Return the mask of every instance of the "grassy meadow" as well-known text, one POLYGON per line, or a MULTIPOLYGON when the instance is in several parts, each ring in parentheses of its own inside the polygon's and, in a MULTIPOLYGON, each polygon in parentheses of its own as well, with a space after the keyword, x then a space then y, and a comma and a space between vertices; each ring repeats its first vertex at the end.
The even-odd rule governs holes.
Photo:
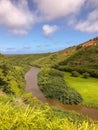
POLYGON ((72 78, 71 73, 65 72, 65 80, 69 86, 73 87, 74 89, 80 93, 83 99, 83 104, 87 106, 96 107, 98 108, 98 79, 96 78, 91 77, 87 78, 82 78, 81 76, 77 77, 73 77, 72 78))

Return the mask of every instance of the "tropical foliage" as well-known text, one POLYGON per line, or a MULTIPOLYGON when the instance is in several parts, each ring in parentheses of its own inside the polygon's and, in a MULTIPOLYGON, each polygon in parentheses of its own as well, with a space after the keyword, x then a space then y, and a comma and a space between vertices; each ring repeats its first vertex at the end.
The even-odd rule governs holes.
POLYGON ((21 98, 13 98, 4 94, 0 94, 0 129, 3 130, 46 130, 58 130, 73 130, 71 129, 78 130, 97 130, 98 128, 98 124, 74 112, 61 111, 61 110, 54 108, 49 107, 48 105, 44 105, 41 103, 37 104, 37 99, 33 99, 36 100, 34 104, 31 106, 30 107, 27 103, 26 105, 21 98))
POLYGON ((73 89, 67 85, 64 79, 64 73, 57 70, 48 68, 47 69, 43 68, 45 69, 41 69, 43 70, 40 72, 38 77, 39 85, 40 88, 47 98, 52 98, 60 100, 62 103, 67 104, 78 104, 82 102, 82 98, 80 94, 73 89))

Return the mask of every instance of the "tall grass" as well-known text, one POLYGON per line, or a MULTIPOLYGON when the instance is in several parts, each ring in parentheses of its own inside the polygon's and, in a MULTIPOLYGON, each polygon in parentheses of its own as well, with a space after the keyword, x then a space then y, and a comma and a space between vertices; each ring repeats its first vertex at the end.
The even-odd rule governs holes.
POLYGON ((55 110, 54 110, 50 107, 46 105, 44 105, 40 106, 37 103, 37 107, 36 104, 32 107, 31 107, 28 105, 21 106, 17 105, 14 105, 13 107, 13 103, 9 102, 6 103, 2 102, 5 100, 3 100, 1 101, 0 102, 0 130, 73 130, 98 130, 98 123, 94 124, 93 121, 91 125, 87 120, 82 121, 84 122, 78 122, 77 124, 77 121, 74 122, 70 120, 65 116, 64 112, 59 111, 55 110))

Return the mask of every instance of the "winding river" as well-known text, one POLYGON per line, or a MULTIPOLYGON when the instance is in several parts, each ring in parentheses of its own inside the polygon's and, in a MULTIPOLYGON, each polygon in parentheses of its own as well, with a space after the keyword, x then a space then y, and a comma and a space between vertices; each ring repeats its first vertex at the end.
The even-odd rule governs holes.
POLYGON ((38 88, 37 76, 40 70, 39 68, 33 67, 25 74, 26 86, 26 91, 28 92, 32 92, 33 96, 34 96, 36 97, 44 103, 48 103, 49 105, 58 107, 59 108, 65 110, 63 109, 68 110, 73 110, 79 113, 83 113, 82 114, 87 116, 93 119, 94 120, 98 120, 98 109, 94 108, 87 107, 82 105, 67 105, 63 104, 58 101, 54 99, 49 99, 45 98, 44 94, 40 91, 39 86, 38 88))

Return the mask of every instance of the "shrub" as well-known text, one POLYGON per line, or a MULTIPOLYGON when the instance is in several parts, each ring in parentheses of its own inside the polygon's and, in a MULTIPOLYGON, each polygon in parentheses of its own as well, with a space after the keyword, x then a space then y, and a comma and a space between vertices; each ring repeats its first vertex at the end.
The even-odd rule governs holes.
POLYGON ((76 50, 80 50, 78 49, 82 48, 82 45, 78 45, 76 48, 76 50))
POLYGON ((88 72, 84 72, 86 73, 83 73, 83 78, 87 78, 91 76, 90 75, 88 72))
POLYGON ((59 67, 56 66, 58 70, 63 71, 71 72, 75 69, 73 67, 65 66, 57 66, 59 67))
POLYGON ((39 73, 38 78, 38 80, 39 86, 41 90, 45 95, 48 98, 58 99, 60 101, 65 104, 77 104, 81 102, 82 102, 82 98, 81 95, 72 88, 67 85, 64 79, 64 75, 63 72, 57 71, 59 70, 51 69, 44 69, 39 73))
POLYGON ((79 77, 80 73, 76 71, 73 71, 71 72, 73 77, 79 77))

